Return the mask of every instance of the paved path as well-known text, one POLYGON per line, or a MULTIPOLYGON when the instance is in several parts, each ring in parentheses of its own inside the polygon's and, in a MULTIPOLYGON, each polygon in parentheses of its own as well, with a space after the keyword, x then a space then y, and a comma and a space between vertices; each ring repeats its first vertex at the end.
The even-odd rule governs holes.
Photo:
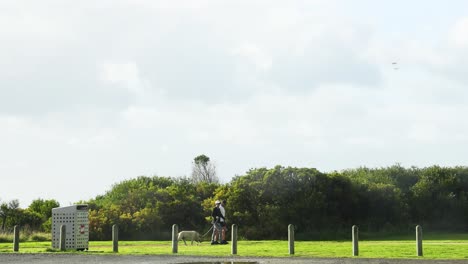
POLYGON ((283 258, 262 258, 240 257, 211 257, 189 256, 159 255, 140 255, 136 256, 126 255, 96 255, 74 254, 0 254, 0 264, 19 263, 56 264, 62 263, 73 264, 124 264, 122 263, 141 264, 157 263, 164 264, 186 263, 195 262, 225 264, 236 264, 236 262, 256 262, 260 264, 354 264, 463 264, 468 263, 468 260, 427 260, 417 259, 413 260, 393 259, 373 259, 351 258, 334 259, 312 258, 291 257, 283 258))

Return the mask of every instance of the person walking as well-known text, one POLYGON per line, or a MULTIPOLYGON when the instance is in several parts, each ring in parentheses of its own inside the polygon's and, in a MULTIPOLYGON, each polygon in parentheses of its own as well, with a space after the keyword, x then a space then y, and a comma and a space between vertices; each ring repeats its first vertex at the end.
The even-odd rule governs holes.
POLYGON ((222 232, 222 229, 221 220, 223 216, 219 207, 220 207, 221 202, 218 200, 215 201, 215 206, 212 211, 212 216, 213 232, 212 234, 211 245, 221 244, 218 241, 218 240, 222 232))
POLYGON ((220 223, 222 227, 221 234, 221 240, 220 244, 228 244, 226 240, 227 224, 225 219, 226 217, 226 213, 225 208, 226 204, 226 200, 224 200, 220 203, 222 204, 219 206, 222 216, 221 220, 220 218, 220 223))

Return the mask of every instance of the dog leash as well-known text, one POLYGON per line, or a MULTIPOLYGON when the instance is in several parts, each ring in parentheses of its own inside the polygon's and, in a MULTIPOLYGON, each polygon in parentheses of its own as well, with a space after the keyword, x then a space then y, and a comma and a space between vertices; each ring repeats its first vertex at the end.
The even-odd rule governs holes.
POLYGON ((213 224, 210 229, 203 235, 201 236, 203 237, 207 235, 213 228, 213 224))

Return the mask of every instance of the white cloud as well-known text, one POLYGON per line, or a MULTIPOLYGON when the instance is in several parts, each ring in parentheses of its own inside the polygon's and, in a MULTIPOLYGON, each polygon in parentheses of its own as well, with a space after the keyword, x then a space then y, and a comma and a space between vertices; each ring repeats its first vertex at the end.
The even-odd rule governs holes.
POLYGON ((270 70, 272 65, 272 59, 265 49, 263 49, 254 44, 246 43, 241 45, 233 51, 234 54, 244 58, 255 66, 256 70, 263 72, 270 70))
POLYGON ((451 35, 451 41, 456 47, 461 48, 468 49, 468 17, 466 17, 461 19, 457 22, 453 28, 450 33, 451 35))
POLYGON ((138 81, 138 71, 137 67, 135 63, 105 63, 101 66, 102 68, 102 76, 103 80, 111 82, 125 82, 129 83, 138 81))
POLYGON ((145 85, 149 86, 145 81, 141 79, 137 65, 133 62, 128 63, 104 63, 100 65, 100 77, 102 81, 110 83, 111 85, 115 83, 118 88, 121 84, 130 92, 137 96, 145 96, 145 88, 147 89, 150 87, 145 87, 145 85))

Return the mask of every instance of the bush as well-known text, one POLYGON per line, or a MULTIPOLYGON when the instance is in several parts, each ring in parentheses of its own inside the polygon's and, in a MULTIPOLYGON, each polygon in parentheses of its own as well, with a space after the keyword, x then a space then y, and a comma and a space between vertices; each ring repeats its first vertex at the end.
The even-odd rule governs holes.
POLYGON ((8 232, 0 231, 0 243, 11 242, 13 241, 13 233, 8 232))
POLYGON ((30 240, 30 241, 41 242, 47 241, 51 241, 51 234, 49 233, 38 232, 36 233, 31 235, 30 240))
MULTIPOLYGON (((49 233, 32 231, 28 230, 21 230, 20 233, 20 242, 38 242, 51 241, 51 234, 49 233)), ((0 243, 7 243, 7 242, 11 243, 13 242, 14 234, 13 232, 4 231, 0 231, 0 243)))

